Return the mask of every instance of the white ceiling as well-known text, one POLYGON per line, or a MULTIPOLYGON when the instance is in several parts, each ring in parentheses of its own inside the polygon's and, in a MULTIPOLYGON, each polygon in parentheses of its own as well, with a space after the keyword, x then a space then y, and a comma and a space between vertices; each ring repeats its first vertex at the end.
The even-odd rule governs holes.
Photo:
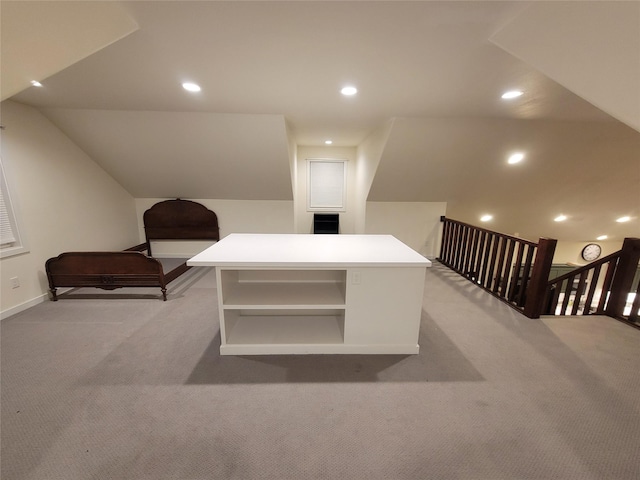
MULTIPOLYGON (((640 2, 611 2, 604 13, 587 6, 597 2, 482 2, 431 1, 279 2, 164 1, 160 2, 108 2, 127 14, 130 34, 104 43, 105 47, 41 80, 45 87, 25 89, 10 99, 37 107, 136 197, 292 199, 288 154, 289 137, 298 145, 320 145, 329 137, 338 146, 355 146, 391 119, 395 119, 371 189, 370 201, 449 201, 448 216, 475 223, 480 213, 491 212, 496 218, 491 228, 532 238, 546 236, 574 240, 592 240, 595 235, 640 236, 640 120, 640 32, 640 2), (517 148, 527 150, 526 162, 507 169, 505 156, 517 148), (499 95, 508 88, 522 88, 526 95, 509 103, 501 100, 499 95), (591 39, 585 58, 571 71, 582 36, 591 39), (200 83, 203 92, 188 95, 179 85, 186 80, 200 83), (360 89, 356 98, 341 97, 339 88, 350 82, 360 89), (567 25, 574 42, 548 41, 567 25), (591 69, 600 73, 595 82, 580 81, 595 76, 566 73, 591 69), (562 227, 549 220, 562 211, 571 217, 562 227), (612 219, 623 214, 635 216, 637 221, 618 225, 612 219), (579 30, 600 16, 603 29, 579 30), (525 47, 543 41, 543 51, 525 47), (549 18, 548 36, 544 38, 545 18, 549 18), (613 47, 618 63, 610 61, 613 47)), ((30 74, 18 60, 7 65, 5 50, 29 33, 28 23, 18 3, 53 6, 74 13, 77 6, 102 2, 13 2, 2 0, 2 76, 20 70, 24 82, 30 74)), ((41 57, 51 56, 50 42, 41 41, 41 57)))

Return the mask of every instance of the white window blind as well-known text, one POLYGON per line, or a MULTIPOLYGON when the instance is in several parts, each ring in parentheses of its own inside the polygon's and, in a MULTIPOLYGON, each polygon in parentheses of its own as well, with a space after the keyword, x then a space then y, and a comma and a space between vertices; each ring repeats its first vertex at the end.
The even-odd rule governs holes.
POLYGON ((345 211, 346 160, 342 160, 308 159, 308 209, 314 211, 345 211))
POLYGON ((0 245, 10 245, 16 242, 16 238, 14 232, 8 207, 5 201, 5 195, 4 180, 0 189, 0 245))
POLYGON ((11 191, 6 177, 1 158, 0 159, 0 256, 2 258, 23 253, 28 251, 24 236, 19 228, 20 224, 17 214, 16 206, 12 201, 11 191))

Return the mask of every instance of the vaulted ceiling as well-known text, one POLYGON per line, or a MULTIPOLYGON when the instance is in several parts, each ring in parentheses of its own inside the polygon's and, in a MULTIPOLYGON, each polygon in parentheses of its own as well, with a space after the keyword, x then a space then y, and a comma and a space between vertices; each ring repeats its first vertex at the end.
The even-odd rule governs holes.
POLYGON ((28 2, 3 0, 0 6, 2 25, 2 97, 37 107, 135 197, 166 197, 250 199, 292 199, 289 145, 321 145, 330 138, 335 146, 356 146, 390 120, 392 125, 368 198, 374 201, 447 201, 447 215, 474 223, 482 212, 495 215, 491 228, 528 237, 547 236, 572 240, 589 240, 604 232, 616 237, 640 235, 640 2, 581 2, 297 1, 28 2), (523 96, 508 102, 499 98, 503 91, 514 88, 524 90, 523 96), (506 165, 507 155, 523 150, 526 159, 518 165, 506 165), (185 81, 197 82, 203 91, 191 95, 179 86, 185 81), (346 84, 359 87, 355 97, 340 96, 339 89, 346 84), (560 226, 551 219, 562 212, 570 219, 560 226), (636 221, 617 225, 615 217, 631 215, 636 221), (29 87, 30 79, 41 80, 43 87, 29 87))

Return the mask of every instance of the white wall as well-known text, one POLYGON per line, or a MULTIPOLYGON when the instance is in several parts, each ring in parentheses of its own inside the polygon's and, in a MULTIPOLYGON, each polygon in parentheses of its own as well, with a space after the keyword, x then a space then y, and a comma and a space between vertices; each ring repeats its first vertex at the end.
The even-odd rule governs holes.
MULTIPOLYGON (((293 220, 293 201, 239 200, 187 199, 200 203, 216 213, 220 229, 220 237, 223 238, 232 233, 294 233, 293 220)), ((152 254, 157 257, 188 257, 198 253, 214 242, 163 242, 152 242, 152 254)), ((143 198, 135 200, 138 223, 139 242, 145 241, 143 215, 145 211, 159 201, 167 200, 167 198, 143 198)))
POLYGON ((90 158, 35 109, 12 101, 1 103, 2 123, 6 128, 2 133, 1 155, 8 181, 14 188, 29 249, 27 253, 0 259, 1 313, 3 318, 47 298, 48 285, 44 266, 47 259, 65 251, 80 250, 119 250, 137 244, 138 234, 134 199, 90 158), (20 287, 12 289, 8 280, 18 276, 20 287))
POLYGON ((288 148, 290 172, 291 174, 291 181, 293 196, 293 200, 292 207, 294 212, 293 219, 293 232, 298 232, 298 218, 295 213, 296 205, 296 198, 299 180, 298 179, 298 168, 297 157, 298 153, 297 149, 297 145, 295 141, 295 135, 289 123, 285 123, 286 128, 288 148))
POLYGON ((438 256, 440 248, 442 225, 439 217, 446 214, 446 202, 367 202, 366 215, 366 223, 365 234, 391 234, 421 254, 429 258, 434 258, 438 256))
POLYGON ((438 256, 440 248, 442 227, 440 217, 446 213, 447 202, 382 202, 366 201, 388 139, 395 123, 395 119, 391 119, 369 135, 358 147, 357 156, 355 185, 356 195, 356 233, 377 234, 391 234, 421 254, 432 259, 438 256))
POLYGON ((603 241, 581 242, 558 241, 555 252, 553 262, 555 264, 585 265, 590 262, 585 261, 581 256, 582 249, 589 243, 596 243, 602 247, 602 253, 600 258, 620 250, 622 247, 623 239, 613 241, 603 241))
POLYGON ((392 119, 373 132, 358 146, 356 167, 355 184, 356 197, 355 214, 356 218, 355 233, 365 233, 365 227, 367 198, 385 146, 396 119, 392 119))

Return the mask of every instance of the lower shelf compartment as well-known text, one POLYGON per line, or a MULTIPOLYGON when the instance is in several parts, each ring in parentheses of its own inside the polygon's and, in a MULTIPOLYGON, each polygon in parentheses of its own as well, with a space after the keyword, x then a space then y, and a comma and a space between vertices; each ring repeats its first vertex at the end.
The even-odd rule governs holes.
POLYGON ((220 347, 220 355, 271 355, 294 354, 415 354, 419 353, 419 347, 416 343, 408 344, 370 344, 364 343, 344 344, 344 311, 332 310, 331 313, 315 311, 304 314, 300 312, 278 311, 263 311, 258 313, 251 310, 225 310, 225 338, 220 347))
POLYGON ((419 353, 419 345, 413 344, 368 345, 364 344, 251 344, 223 344, 220 348, 220 355, 277 355, 292 354, 296 355, 313 354, 338 354, 361 355, 378 355, 382 354, 393 355, 411 355, 419 353))
POLYGON ((344 315, 241 315, 239 311, 225 311, 225 323, 226 345, 242 344, 267 345, 285 344, 289 345, 320 344, 342 344, 344 340, 344 315))

